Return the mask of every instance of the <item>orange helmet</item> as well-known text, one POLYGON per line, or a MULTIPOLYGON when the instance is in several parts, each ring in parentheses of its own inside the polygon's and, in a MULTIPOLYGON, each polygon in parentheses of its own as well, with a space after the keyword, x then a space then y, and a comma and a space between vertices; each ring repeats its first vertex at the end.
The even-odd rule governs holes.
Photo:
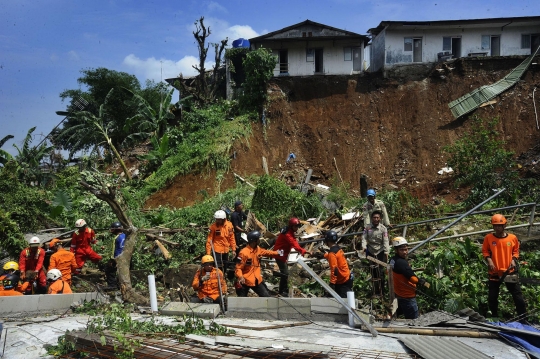
POLYGON ((204 255, 201 260, 201 264, 212 263, 214 263, 214 259, 213 256, 209 255, 204 255))
POLYGON ((491 224, 505 225, 507 222, 506 218, 501 214, 496 214, 492 216, 491 220, 491 224))

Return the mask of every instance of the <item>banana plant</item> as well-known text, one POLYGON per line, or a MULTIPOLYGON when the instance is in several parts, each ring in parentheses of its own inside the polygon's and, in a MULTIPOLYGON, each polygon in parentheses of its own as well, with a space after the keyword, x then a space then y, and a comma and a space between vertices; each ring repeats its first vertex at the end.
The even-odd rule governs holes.
POLYGON ((5 165, 9 160, 13 159, 13 156, 4 150, 1 149, 2 146, 9 140, 14 138, 14 136, 12 135, 8 135, 6 136, 0 140, 0 163, 1 165, 5 165))
POLYGON ((174 119, 174 114, 169 110, 174 89, 171 89, 160 102, 159 109, 157 110, 152 107, 149 102, 140 95, 126 88, 124 89, 129 92, 134 96, 132 101, 137 106, 137 114, 127 120, 125 128, 127 130, 137 129, 138 132, 133 133, 125 139, 129 141, 138 141, 145 140, 150 137, 155 136, 159 142, 166 132, 169 120, 174 119))

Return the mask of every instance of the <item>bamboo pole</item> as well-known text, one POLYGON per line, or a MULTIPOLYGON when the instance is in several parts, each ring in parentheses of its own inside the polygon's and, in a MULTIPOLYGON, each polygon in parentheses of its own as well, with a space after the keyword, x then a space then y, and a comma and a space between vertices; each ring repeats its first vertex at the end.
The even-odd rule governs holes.
MULTIPOLYGON (((374 327, 375 330, 380 333, 403 334, 430 335, 428 336, 453 336, 458 337, 481 338, 499 338, 497 334, 479 331, 469 330, 443 329, 410 328, 408 327, 374 327)), ((357 325, 356 328, 360 328, 363 326, 357 325)))

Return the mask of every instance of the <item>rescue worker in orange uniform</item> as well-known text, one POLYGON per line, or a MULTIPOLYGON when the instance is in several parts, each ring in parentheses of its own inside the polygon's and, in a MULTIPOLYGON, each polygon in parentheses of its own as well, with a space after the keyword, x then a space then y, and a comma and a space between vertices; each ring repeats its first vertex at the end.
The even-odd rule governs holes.
POLYGON ((396 253, 390 262, 392 268, 394 281, 394 290, 398 303, 397 314, 403 314, 406 319, 414 319, 418 318, 418 306, 416 300, 417 285, 422 286, 429 287, 429 283, 427 283, 425 279, 417 277, 408 262, 408 244, 405 238, 401 237, 396 237, 392 240, 394 249, 396 253))
POLYGON ((228 254, 231 249, 233 253, 236 251, 236 243, 234 235, 234 230, 231 222, 227 221, 225 211, 219 210, 214 213, 215 222, 210 226, 206 246, 206 255, 212 255, 212 243, 214 248, 217 263, 215 265, 223 271, 227 264, 228 260, 228 254))
POLYGON ((261 275, 260 260, 263 256, 269 257, 278 255, 278 251, 272 251, 263 249, 258 246, 260 237, 261 235, 259 231, 252 231, 247 236, 248 244, 239 253, 236 266, 235 274, 237 278, 239 286, 236 290, 238 297, 246 297, 250 288, 260 297, 269 297, 270 295, 261 275))
POLYGON ((62 279, 62 273, 57 269, 50 269, 47 274, 47 282, 49 283, 48 294, 71 294, 72 292, 70 285, 62 279))
POLYGON ((323 256, 328 260, 330 271, 330 286, 341 298, 347 298, 347 292, 352 291, 353 281, 343 250, 336 244, 338 237, 335 231, 331 230, 326 233, 324 241, 329 248, 329 251, 323 256))
POLYGON ((88 259, 95 263, 101 261, 102 257, 92 249, 91 244, 96 244, 97 242, 94 230, 88 227, 86 221, 83 219, 78 219, 75 223, 76 229, 72 236, 70 251, 75 254, 75 257, 77 265, 76 274, 80 274, 85 263, 88 259))
MULTIPOLYGON (((8 275, 13 274, 19 277, 20 275, 18 263, 13 261, 11 261, 4 264, 3 268, 4 272, 0 277, 0 290, 4 289, 3 288, 3 281, 8 275)), ((20 291, 20 285, 18 285, 16 289, 16 290, 20 291)))
POLYGON ((62 279, 70 285, 72 284, 71 279, 71 275, 77 268, 77 264, 75 259, 75 255, 69 251, 65 250, 62 246, 62 244, 58 238, 54 238, 49 244, 49 248, 54 252, 50 258, 49 271, 52 269, 59 269, 62 275, 62 279))
POLYGON ((45 256, 45 251, 40 246, 41 240, 35 236, 29 240, 29 246, 21 251, 19 259, 19 267, 21 274, 21 279, 25 280, 27 271, 32 270, 36 275, 37 286, 36 290, 37 294, 45 294, 47 285, 43 264, 45 256))
POLYGON ((9 274, 4 277, 4 278, 2 282, 3 288, 0 292, 0 296, 21 296, 24 295, 20 292, 15 290, 17 288, 19 281, 19 277, 14 274, 9 274))
POLYGON ((227 288, 226 281, 221 270, 213 266, 215 265, 214 258, 210 255, 206 255, 202 257, 201 263, 201 267, 195 274, 192 283, 193 289, 197 291, 197 298, 192 299, 192 302, 201 303, 214 303, 219 304, 221 301, 219 286, 221 285, 221 292, 224 296, 227 292, 227 288))
MULTIPOLYGON (((504 274, 516 274, 516 263, 519 257, 519 242, 516 236, 505 232, 507 221, 503 215, 499 214, 494 214, 491 219, 491 223, 494 229, 494 233, 487 234, 484 239, 482 247, 482 254, 488 265, 489 280, 488 289, 488 305, 493 317, 498 317, 498 299, 500 287, 502 283, 500 280, 504 274)), ((511 283, 505 282, 506 287, 512 296, 517 311, 522 320, 525 320, 523 316, 526 312, 526 306, 519 283, 511 283)))

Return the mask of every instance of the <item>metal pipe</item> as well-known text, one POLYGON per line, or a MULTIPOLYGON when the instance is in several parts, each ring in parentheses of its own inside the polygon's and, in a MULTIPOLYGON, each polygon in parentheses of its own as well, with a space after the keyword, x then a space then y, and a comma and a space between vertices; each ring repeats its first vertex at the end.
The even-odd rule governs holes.
POLYGON ((369 330, 373 337, 377 337, 378 333, 374 328, 356 313, 356 311, 349 306, 346 301, 345 301, 323 280, 300 258, 299 258, 297 262, 304 269, 330 294, 342 305, 346 308, 349 313, 351 314, 365 326, 369 330))
POLYGON ((530 233, 532 228, 532 226, 534 223, 534 219, 536 207, 536 203, 532 208, 529 220, 529 226, 527 234, 527 237, 530 237, 530 233))
POLYGON ((432 235, 428 237, 428 238, 421 242, 410 250, 409 249, 409 254, 414 252, 416 250, 421 247, 439 234, 444 232, 450 227, 457 223, 470 214, 474 212, 474 211, 490 201, 498 196, 507 189, 503 188, 496 193, 467 212, 461 215, 455 220, 449 224, 445 226, 432 235))
MULTIPOLYGON (((433 219, 425 220, 414 222, 403 224, 398 224, 393 226, 393 228, 399 228, 408 226, 413 225, 423 224, 433 222, 459 217, 461 215, 457 214, 459 215, 455 215, 446 217, 442 217, 433 219)), ((528 204, 515 205, 486 210, 474 212, 473 215, 480 214, 489 213, 498 211, 511 209, 524 207, 531 206, 536 206, 536 203, 526 203, 528 204)))
MULTIPOLYGON (((223 295, 221 287, 221 281, 219 273, 219 268, 217 259, 213 243, 213 238, 210 242, 215 264, 216 264, 218 284, 218 287, 220 295, 220 301, 222 312, 225 313, 225 308, 223 295)), ((224 272, 225 270, 225 264, 223 260, 223 255, 221 263, 223 266, 224 272)))
MULTIPOLYGON (((468 236, 493 232, 492 228, 487 230, 483 230, 474 232, 471 232, 449 236, 436 238, 432 239, 432 241, 439 241, 441 240, 455 238, 464 236, 468 236)), ((523 224, 506 227, 506 229, 511 229, 518 228, 527 227, 529 226, 528 222, 527 224, 523 224)), ((414 244, 419 243, 421 242, 409 242, 409 244, 414 244)), ((540 225, 540 223, 533 223, 533 225, 540 225)))

